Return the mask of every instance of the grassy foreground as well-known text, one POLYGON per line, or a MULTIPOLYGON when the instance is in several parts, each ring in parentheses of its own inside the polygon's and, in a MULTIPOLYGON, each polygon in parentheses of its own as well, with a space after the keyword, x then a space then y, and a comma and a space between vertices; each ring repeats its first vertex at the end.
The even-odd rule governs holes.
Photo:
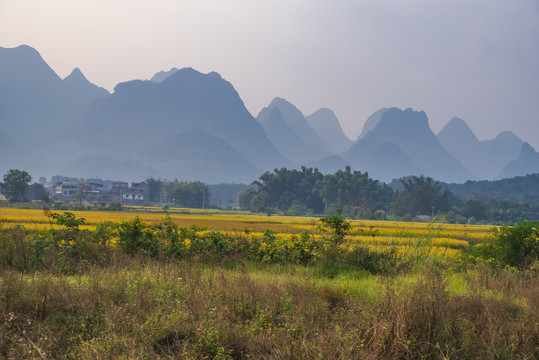
POLYGON ((510 271, 504 271, 494 277, 489 269, 477 269, 468 273, 443 273, 433 268, 420 269, 417 273, 387 277, 378 276, 321 278, 304 267, 267 265, 260 267, 243 266, 233 270, 222 267, 207 267, 202 264, 170 262, 118 256, 116 264, 106 268, 92 267, 83 273, 69 276, 45 272, 29 275, 4 270, 1 274, 1 293, 0 354, 6 358, 47 358, 100 359, 116 358, 255 359, 377 359, 423 358, 440 359, 520 359, 537 357, 539 340, 539 282, 537 278, 522 277, 510 271))
POLYGON ((445 258, 419 251, 413 256, 403 257, 391 252, 378 252, 363 248, 330 247, 312 234, 290 238, 283 247, 271 232, 262 238, 193 231, 179 227, 170 221, 153 226, 132 220, 115 226, 96 226, 95 230, 79 230, 76 218, 62 217, 64 230, 32 231, 19 227, 0 228, 0 358, 143 359, 415 359, 534 359, 539 357, 539 277, 536 270, 496 267, 489 261, 472 262, 465 256, 445 258))

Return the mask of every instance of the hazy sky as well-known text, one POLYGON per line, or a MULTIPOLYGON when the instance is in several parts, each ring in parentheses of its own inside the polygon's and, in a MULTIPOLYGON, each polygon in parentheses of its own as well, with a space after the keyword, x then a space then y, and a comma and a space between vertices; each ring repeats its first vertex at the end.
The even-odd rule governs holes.
POLYGON ((27 44, 37 49, 52 68, 63 78, 78 66, 89 80, 110 90, 119 82, 138 78, 147 79, 157 72, 175 67, 192 67, 203 72, 216 71, 233 84, 254 116, 276 96, 285 97, 307 115, 324 106, 334 110, 348 136, 355 139, 368 116, 378 108, 395 106, 427 111, 432 129, 437 133, 454 115, 463 118, 480 139, 492 138, 501 130, 512 130, 539 150, 539 0, 194 0, 0 0, 0 46, 9 47, 27 44))

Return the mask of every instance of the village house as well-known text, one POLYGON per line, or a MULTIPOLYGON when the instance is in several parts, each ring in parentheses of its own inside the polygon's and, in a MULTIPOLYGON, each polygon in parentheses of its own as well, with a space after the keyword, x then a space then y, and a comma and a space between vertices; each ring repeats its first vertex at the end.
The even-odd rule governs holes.
POLYGON ((115 202, 124 205, 141 205, 149 200, 149 186, 146 182, 132 183, 131 186, 126 182, 119 181, 112 184, 112 188, 106 189, 103 184, 92 182, 79 182, 66 180, 58 182, 49 188, 50 196, 53 201, 76 202, 109 204, 115 202))

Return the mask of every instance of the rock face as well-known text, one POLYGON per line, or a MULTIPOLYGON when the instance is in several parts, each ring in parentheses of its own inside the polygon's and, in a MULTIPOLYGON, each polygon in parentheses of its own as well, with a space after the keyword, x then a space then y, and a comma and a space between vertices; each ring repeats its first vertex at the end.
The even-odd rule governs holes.
MULTIPOLYGON (((281 155, 268 139, 262 127, 247 110, 235 89, 217 73, 202 74, 190 68, 186 68, 177 71, 160 83, 136 80, 117 85, 113 94, 106 98, 95 102, 89 107, 83 118, 83 131, 90 135, 86 144, 87 148, 98 147, 104 154, 139 157, 143 154, 153 154, 155 159, 157 149, 164 151, 163 142, 170 141, 170 136, 184 134, 197 129, 202 131, 197 138, 209 146, 208 136, 213 138, 224 149, 223 142, 231 149, 251 164, 245 167, 245 175, 256 168, 265 170, 290 165, 287 159, 281 155)), ((203 163, 210 160, 203 154, 211 154, 211 148, 202 152, 202 147, 198 146, 199 152, 190 152, 194 159, 189 163, 194 166, 197 161, 203 163)), ((186 173, 192 170, 191 175, 198 176, 195 168, 178 169, 178 173, 186 173)), ((215 178, 223 174, 223 181, 230 181, 229 177, 215 169, 215 178)), ((234 168, 232 164, 223 163, 223 169, 229 165, 234 168)), ((214 157, 219 158, 218 154, 212 153, 214 157)))
POLYGON ((536 152, 534 148, 527 143, 523 143, 521 148, 521 152, 519 157, 517 160, 511 161, 507 164, 498 176, 499 179, 505 178, 509 178, 517 176, 524 176, 530 174, 539 173, 539 153, 536 152))
POLYGON ((522 145, 522 141, 514 134, 506 131, 499 134, 495 139, 491 140, 480 141, 468 126, 462 119, 455 117, 438 133, 437 137, 445 148, 457 159, 478 179, 494 179, 510 161, 516 160, 519 156, 522 145))
POLYGON ((355 167, 361 170, 361 166, 374 176, 387 181, 389 177, 397 177, 423 174, 441 180, 451 182, 460 182, 470 179, 471 175, 441 144, 429 127, 426 114, 422 111, 418 112, 411 109, 402 110, 394 108, 378 112, 381 116, 372 130, 360 137, 348 152, 343 155, 344 159, 348 161, 355 167))
POLYGON ((287 136, 286 132, 290 131, 290 129, 297 135, 294 135, 302 139, 304 143, 309 145, 313 151, 309 160, 317 160, 333 154, 330 148, 327 144, 316 132, 309 124, 304 115, 293 105, 284 99, 277 97, 266 107, 261 110, 257 117, 259 123, 263 124, 267 121, 275 118, 270 117, 273 109, 277 108, 281 114, 282 119, 287 126, 288 127, 282 129, 283 133, 279 134, 275 133, 274 136, 277 137, 287 136))
POLYGON ((345 135, 335 114, 329 109, 325 108, 321 108, 314 113, 306 117, 307 120, 310 125, 317 133, 327 143, 334 154, 338 154, 344 152, 349 149, 353 142, 345 135))

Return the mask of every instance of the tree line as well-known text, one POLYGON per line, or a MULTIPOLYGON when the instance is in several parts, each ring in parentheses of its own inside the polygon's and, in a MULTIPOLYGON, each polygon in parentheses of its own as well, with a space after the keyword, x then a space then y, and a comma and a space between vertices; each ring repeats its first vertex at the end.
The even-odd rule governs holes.
MULTIPOLYGON (((389 185, 370 178, 367 172, 353 171, 348 167, 333 174, 323 174, 316 169, 303 167, 299 169, 276 169, 272 172, 266 172, 250 185, 221 184, 221 186, 211 185, 196 181, 163 180, 150 177, 146 181, 149 185, 149 203, 192 208, 206 208, 229 204, 234 193, 238 193, 238 205, 241 210, 292 215, 317 215, 336 213, 339 208, 346 217, 369 219, 412 220, 415 215, 433 216, 444 212, 446 222, 458 222, 504 224, 521 220, 539 220, 539 196, 516 197, 506 198, 497 193, 492 193, 492 188, 514 188, 512 181, 506 180, 494 184, 486 183, 486 188, 481 188, 481 182, 463 183, 460 188, 477 187, 476 192, 456 197, 447 185, 424 176, 413 176, 395 180, 389 185), (215 189, 225 201, 212 202, 211 189, 215 189)), ((26 171, 13 169, 4 174, 0 190, 10 202, 33 200, 49 201, 48 194, 41 182, 31 184, 32 178, 26 171)), ((535 176, 513 178, 513 182, 518 184, 527 183, 531 186, 537 186, 534 181, 535 176)))
POLYGON ((431 214, 433 206, 437 212, 447 212, 452 204, 453 196, 448 190, 443 190, 440 184, 428 177, 412 177, 403 181, 404 189, 400 191, 395 191, 388 185, 377 180, 370 178, 367 172, 353 171, 348 167, 333 174, 324 175, 316 169, 303 167, 298 170, 294 169, 290 170, 285 168, 276 169, 272 172, 265 172, 258 180, 254 182, 255 188, 240 193, 238 197, 240 209, 261 212, 284 212, 290 215, 307 215, 333 213, 342 208, 344 215, 359 218, 385 218, 390 213, 400 216, 407 214, 431 214))

